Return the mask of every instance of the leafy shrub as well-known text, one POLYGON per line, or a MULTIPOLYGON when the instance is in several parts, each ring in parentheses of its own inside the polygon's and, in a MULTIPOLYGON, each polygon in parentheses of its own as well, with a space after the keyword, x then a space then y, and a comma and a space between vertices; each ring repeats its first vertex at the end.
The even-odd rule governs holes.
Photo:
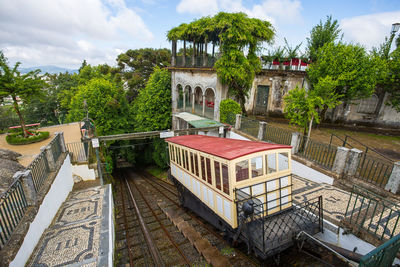
POLYGON ((235 122, 236 116, 234 115, 239 114, 241 114, 241 109, 240 104, 235 101, 231 99, 225 99, 221 101, 220 106, 220 121, 223 123, 227 123, 233 125, 235 122))
POLYGON ((6 139, 7 143, 14 145, 22 145, 39 142, 48 138, 49 136, 49 132, 42 132, 34 131, 30 132, 34 135, 29 135, 26 139, 24 136, 22 132, 23 131, 21 131, 17 133, 7 134, 6 139))

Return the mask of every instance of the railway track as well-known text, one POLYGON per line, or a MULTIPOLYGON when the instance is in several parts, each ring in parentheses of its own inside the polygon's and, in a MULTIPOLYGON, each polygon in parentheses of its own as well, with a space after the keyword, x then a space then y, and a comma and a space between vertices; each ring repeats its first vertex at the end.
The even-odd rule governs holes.
POLYGON ((140 175, 146 178, 148 184, 151 188, 149 191, 155 190, 165 198, 169 208, 172 208, 183 218, 197 231, 228 258, 230 266, 259 266, 263 264, 257 260, 257 259, 244 253, 239 249, 235 248, 231 248, 227 241, 223 237, 218 230, 190 211, 184 209, 179 205, 178 194, 174 185, 159 179, 145 172, 141 172, 140 175))
POLYGON ((154 195, 152 200, 145 196, 143 186, 146 181, 134 173, 128 173, 125 171, 121 171, 117 174, 119 178, 117 182, 115 200, 116 210, 116 266, 205 266, 206 262, 183 235, 176 229, 161 210, 154 199, 154 195))

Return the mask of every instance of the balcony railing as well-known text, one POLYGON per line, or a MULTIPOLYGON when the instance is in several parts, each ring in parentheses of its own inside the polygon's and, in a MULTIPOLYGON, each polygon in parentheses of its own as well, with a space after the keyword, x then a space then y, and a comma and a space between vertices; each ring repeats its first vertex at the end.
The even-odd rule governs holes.
POLYGON ((205 58, 206 59, 206 63, 204 63, 204 58, 203 56, 198 56, 194 58, 194 65, 193 62, 193 58, 190 56, 186 56, 185 61, 183 56, 177 56, 176 59, 176 63, 175 67, 179 67, 194 68, 192 67, 199 68, 205 67, 208 68, 212 68, 217 60, 218 60, 218 57, 213 57, 209 55, 205 58))

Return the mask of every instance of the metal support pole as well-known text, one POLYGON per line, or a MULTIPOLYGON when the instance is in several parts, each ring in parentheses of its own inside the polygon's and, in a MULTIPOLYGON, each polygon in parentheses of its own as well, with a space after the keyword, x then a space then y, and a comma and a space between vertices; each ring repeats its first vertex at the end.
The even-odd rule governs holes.
POLYGON ((101 185, 105 185, 104 184, 101 168, 101 162, 99 154, 99 148, 97 148, 99 147, 95 148, 95 150, 97 161, 98 172, 99 176, 100 182, 101 185))

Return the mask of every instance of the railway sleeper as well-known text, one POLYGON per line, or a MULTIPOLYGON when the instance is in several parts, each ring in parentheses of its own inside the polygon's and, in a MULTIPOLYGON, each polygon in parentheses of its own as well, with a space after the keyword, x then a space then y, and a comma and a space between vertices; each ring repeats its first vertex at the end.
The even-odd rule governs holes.
POLYGON ((228 259, 226 256, 222 255, 220 251, 215 247, 206 239, 201 236, 191 225, 176 213, 173 209, 166 207, 166 203, 160 202, 159 206, 167 216, 178 229, 189 241, 204 258, 210 264, 217 267, 220 266, 229 266, 230 264, 228 259))

